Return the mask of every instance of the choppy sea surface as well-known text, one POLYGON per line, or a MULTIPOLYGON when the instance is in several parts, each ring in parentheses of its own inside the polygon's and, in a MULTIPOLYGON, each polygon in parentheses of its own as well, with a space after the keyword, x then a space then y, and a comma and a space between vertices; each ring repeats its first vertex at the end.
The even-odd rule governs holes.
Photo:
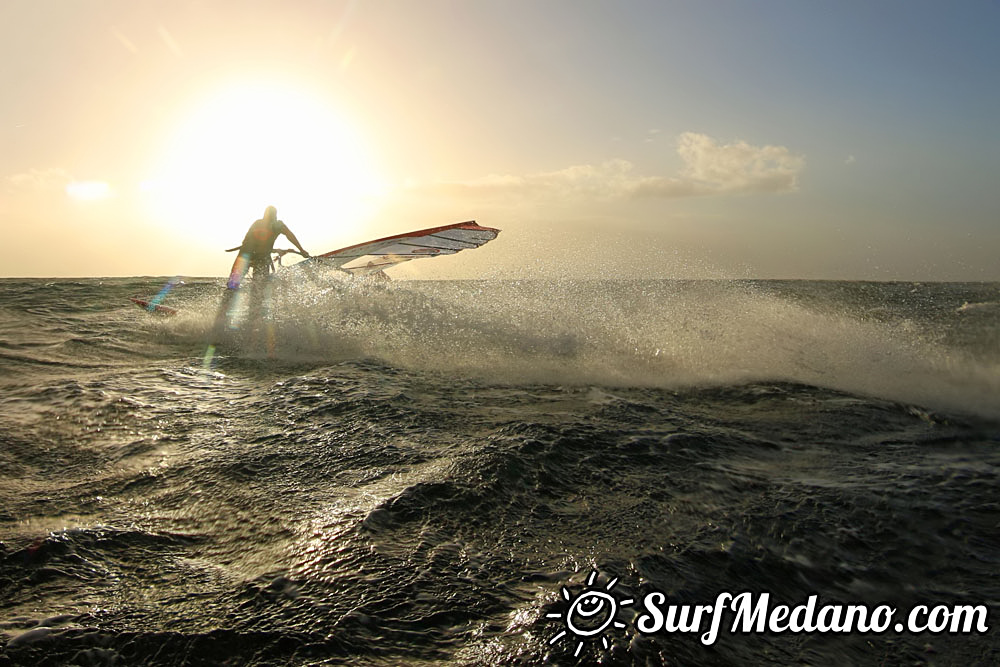
POLYGON ((0 280, 0 665, 625 664, 1000 665, 1000 331, 1000 285, 777 281, 525 281, 361 283, 277 280, 260 321, 248 322, 237 311, 223 341, 210 353, 207 344, 223 281, 197 278, 173 287, 163 302, 180 310, 169 318, 136 308, 127 297, 159 293, 166 279, 0 280), (733 632, 724 627, 710 646, 695 632, 638 632, 642 598, 655 589, 677 604, 711 605, 721 592, 765 594, 785 604, 891 605, 900 614, 919 605, 986 606, 987 632, 733 632), (615 597, 615 623, 591 635, 566 622, 589 582, 615 597))

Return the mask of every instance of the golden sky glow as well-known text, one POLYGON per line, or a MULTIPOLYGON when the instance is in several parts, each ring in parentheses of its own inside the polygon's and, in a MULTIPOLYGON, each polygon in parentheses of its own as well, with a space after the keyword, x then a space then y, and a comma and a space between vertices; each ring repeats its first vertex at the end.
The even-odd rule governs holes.
POLYGON ((194 100, 189 112, 182 114, 176 128, 168 134, 147 181, 141 185, 150 198, 149 216, 193 237, 204 235, 223 246, 233 240, 232 230, 216 223, 234 217, 252 220, 261 214, 259 202, 282 202, 281 216, 296 221, 295 232, 305 238, 333 240, 328 221, 365 221, 376 212, 387 187, 374 164, 371 151, 355 125, 339 116, 331 103, 311 93, 307 86, 251 79, 229 82, 194 100))
POLYGON ((223 275, 229 264, 222 249, 238 244, 250 223, 272 204, 311 252, 322 252, 379 236, 470 219, 505 231, 487 250, 400 268, 397 274, 454 277, 489 275, 627 275, 907 279, 1000 279, 994 250, 1000 243, 995 175, 1000 169, 1000 140, 993 126, 1000 109, 994 71, 997 42, 985 27, 1000 18, 996 6, 959 12, 935 3, 905 2, 907 20, 877 8, 840 6, 825 13, 797 2, 774 2, 765 12, 746 3, 615 3, 517 0, 335 1, 14 2, 0 5, 0 87, 0 215, 13 253, 4 266, 5 275, 223 275))

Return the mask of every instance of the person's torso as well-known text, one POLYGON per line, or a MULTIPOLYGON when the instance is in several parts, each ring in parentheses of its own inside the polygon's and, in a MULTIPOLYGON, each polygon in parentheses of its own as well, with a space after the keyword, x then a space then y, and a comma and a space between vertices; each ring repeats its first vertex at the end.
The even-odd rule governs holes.
POLYGON ((257 258, 265 257, 269 259, 275 240, 282 232, 282 227, 279 221, 272 226, 266 219, 259 219, 252 224, 246 235, 242 245, 242 251, 250 253, 252 257, 257 258))

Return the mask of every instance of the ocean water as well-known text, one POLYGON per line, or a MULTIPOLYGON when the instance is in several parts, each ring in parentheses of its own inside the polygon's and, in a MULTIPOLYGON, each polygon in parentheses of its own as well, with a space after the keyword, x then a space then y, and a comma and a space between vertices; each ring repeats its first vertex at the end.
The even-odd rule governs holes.
POLYGON ((0 279, 0 665, 625 664, 1000 665, 1000 388, 1000 285, 776 281, 526 281, 355 283, 332 280, 276 280, 266 312, 254 323, 237 309, 223 341, 210 352, 207 343, 223 280, 189 279, 165 295, 180 314, 163 318, 134 307, 128 296, 157 294, 165 278, 63 280, 0 279), (734 632, 724 627, 710 644, 697 632, 640 632, 637 625, 652 590, 677 604, 712 605, 720 593, 752 592, 794 607, 816 594, 821 604, 892 606, 900 617, 915 606, 964 605, 988 609, 986 632, 734 632), (584 592, 596 586, 615 599, 607 627, 567 623, 584 592))

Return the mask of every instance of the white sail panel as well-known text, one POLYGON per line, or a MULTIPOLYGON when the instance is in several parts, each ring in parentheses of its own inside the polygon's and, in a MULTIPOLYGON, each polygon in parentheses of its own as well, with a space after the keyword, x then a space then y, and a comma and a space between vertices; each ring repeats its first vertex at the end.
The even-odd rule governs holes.
POLYGON ((383 238, 332 251, 312 258, 316 262, 357 275, 362 275, 382 270, 397 264, 414 259, 454 254, 462 250, 476 248, 496 238, 500 230, 481 226, 472 221, 426 229, 383 238))

